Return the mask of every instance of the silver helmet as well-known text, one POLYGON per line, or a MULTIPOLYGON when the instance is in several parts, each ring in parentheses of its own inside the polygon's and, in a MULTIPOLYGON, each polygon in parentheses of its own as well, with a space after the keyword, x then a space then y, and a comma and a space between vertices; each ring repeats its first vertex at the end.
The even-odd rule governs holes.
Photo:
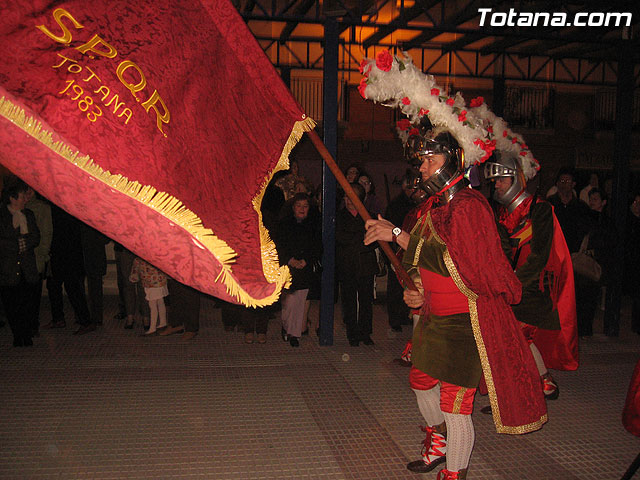
MULTIPOLYGON (((405 146, 405 155, 412 164, 418 168, 423 161, 425 155, 443 154, 445 158, 444 165, 427 179, 422 181, 420 187, 429 195, 434 195, 441 191, 464 172, 464 156, 463 151, 458 142, 449 131, 435 129, 423 135, 414 135, 410 136, 405 146)), ((462 188, 466 187, 467 183, 463 181, 458 183, 446 191, 444 197, 445 202, 450 200, 456 192, 462 188)))
POLYGON ((496 151, 489 160, 484 163, 484 177, 489 180, 491 179, 508 177, 512 178, 512 183, 505 193, 501 194, 496 190, 494 191, 493 198, 502 205, 506 207, 509 212, 511 212, 526 199, 531 196, 526 190, 526 185, 525 178, 516 155, 510 154, 506 154, 496 151))

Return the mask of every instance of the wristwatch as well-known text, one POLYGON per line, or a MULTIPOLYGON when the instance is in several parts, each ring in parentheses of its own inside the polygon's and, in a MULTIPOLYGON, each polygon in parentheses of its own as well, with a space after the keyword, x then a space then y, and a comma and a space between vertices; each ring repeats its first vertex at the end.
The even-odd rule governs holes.
POLYGON ((397 239, 399 235, 400 235, 402 231, 401 228, 397 227, 394 227, 392 230, 392 240, 393 242, 397 242, 397 239))

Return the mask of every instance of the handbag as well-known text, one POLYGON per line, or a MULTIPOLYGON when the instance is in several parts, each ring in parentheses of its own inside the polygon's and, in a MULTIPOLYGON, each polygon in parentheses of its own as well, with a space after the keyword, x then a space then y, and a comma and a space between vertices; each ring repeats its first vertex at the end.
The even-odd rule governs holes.
POLYGON ((601 267, 593 256, 593 250, 587 250, 589 239, 589 234, 587 234, 582 241, 579 251, 571 254, 574 272, 577 274, 595 282, 599 281, 601 277, 602 271, 601 267))

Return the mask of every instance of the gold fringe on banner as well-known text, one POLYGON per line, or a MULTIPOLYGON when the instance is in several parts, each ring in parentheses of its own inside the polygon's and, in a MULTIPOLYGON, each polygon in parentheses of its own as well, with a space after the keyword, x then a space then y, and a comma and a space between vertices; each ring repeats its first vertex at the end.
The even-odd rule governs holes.
POLYGON ((226 242, 214 235, 212 230, 204 227, 200 218, 193 212, 185 207, 179 199, 165 192, 158 192, 154 187, 130 180, 121 174, 112 174, 93 162, 89 155, 81 155, 79 151, 74 151, 62 141, 54 141, 52 133, 42 128, 42 124, 32 117, 26 115, 24 110, 3 96, 0 100, 0 115, 10 121, 55 153, 81 169, 97 180, 150 208, 185 230, 220 262, 221 270, 215 282, 221 280, 225 286, 228 294, 243 304, 250 307, 260 307, 270 305, 278 299, 282 289, 290 284, 290 274, 286 266, 280 267, 275 246, 262 222, 260 205, 269 181, 276 172, 288 168, 289 164, 288 156, 304 133, 313 129, 316 123, 308 117, 295 123, 276 166, 266 179, 252 202, 259 218, 259 230, 263 272, 268 283, 275 283, 274 292, 267 297, 258 299, 253 297, 239 285, 234 276, 231 267, 237 254, 226 242))

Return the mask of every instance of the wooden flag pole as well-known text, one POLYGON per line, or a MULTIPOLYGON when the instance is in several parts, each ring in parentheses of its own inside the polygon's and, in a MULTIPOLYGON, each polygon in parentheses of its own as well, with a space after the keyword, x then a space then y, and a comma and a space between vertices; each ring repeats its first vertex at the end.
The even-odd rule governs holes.
MULTIPOLYGON (((341 170, 315 130, 312 130, 307 133, 318 151, 338 182, 341 186, 356 208, 359 214, 365 222, 371 217, 362 202, 354 191, 341 170)), ((414 291, 418 290, 414 283, 391 248, 388 242, 378 240, 378 242, 383 251, 389 259, 393 266, 401 284, 407 288, 414 291)))

